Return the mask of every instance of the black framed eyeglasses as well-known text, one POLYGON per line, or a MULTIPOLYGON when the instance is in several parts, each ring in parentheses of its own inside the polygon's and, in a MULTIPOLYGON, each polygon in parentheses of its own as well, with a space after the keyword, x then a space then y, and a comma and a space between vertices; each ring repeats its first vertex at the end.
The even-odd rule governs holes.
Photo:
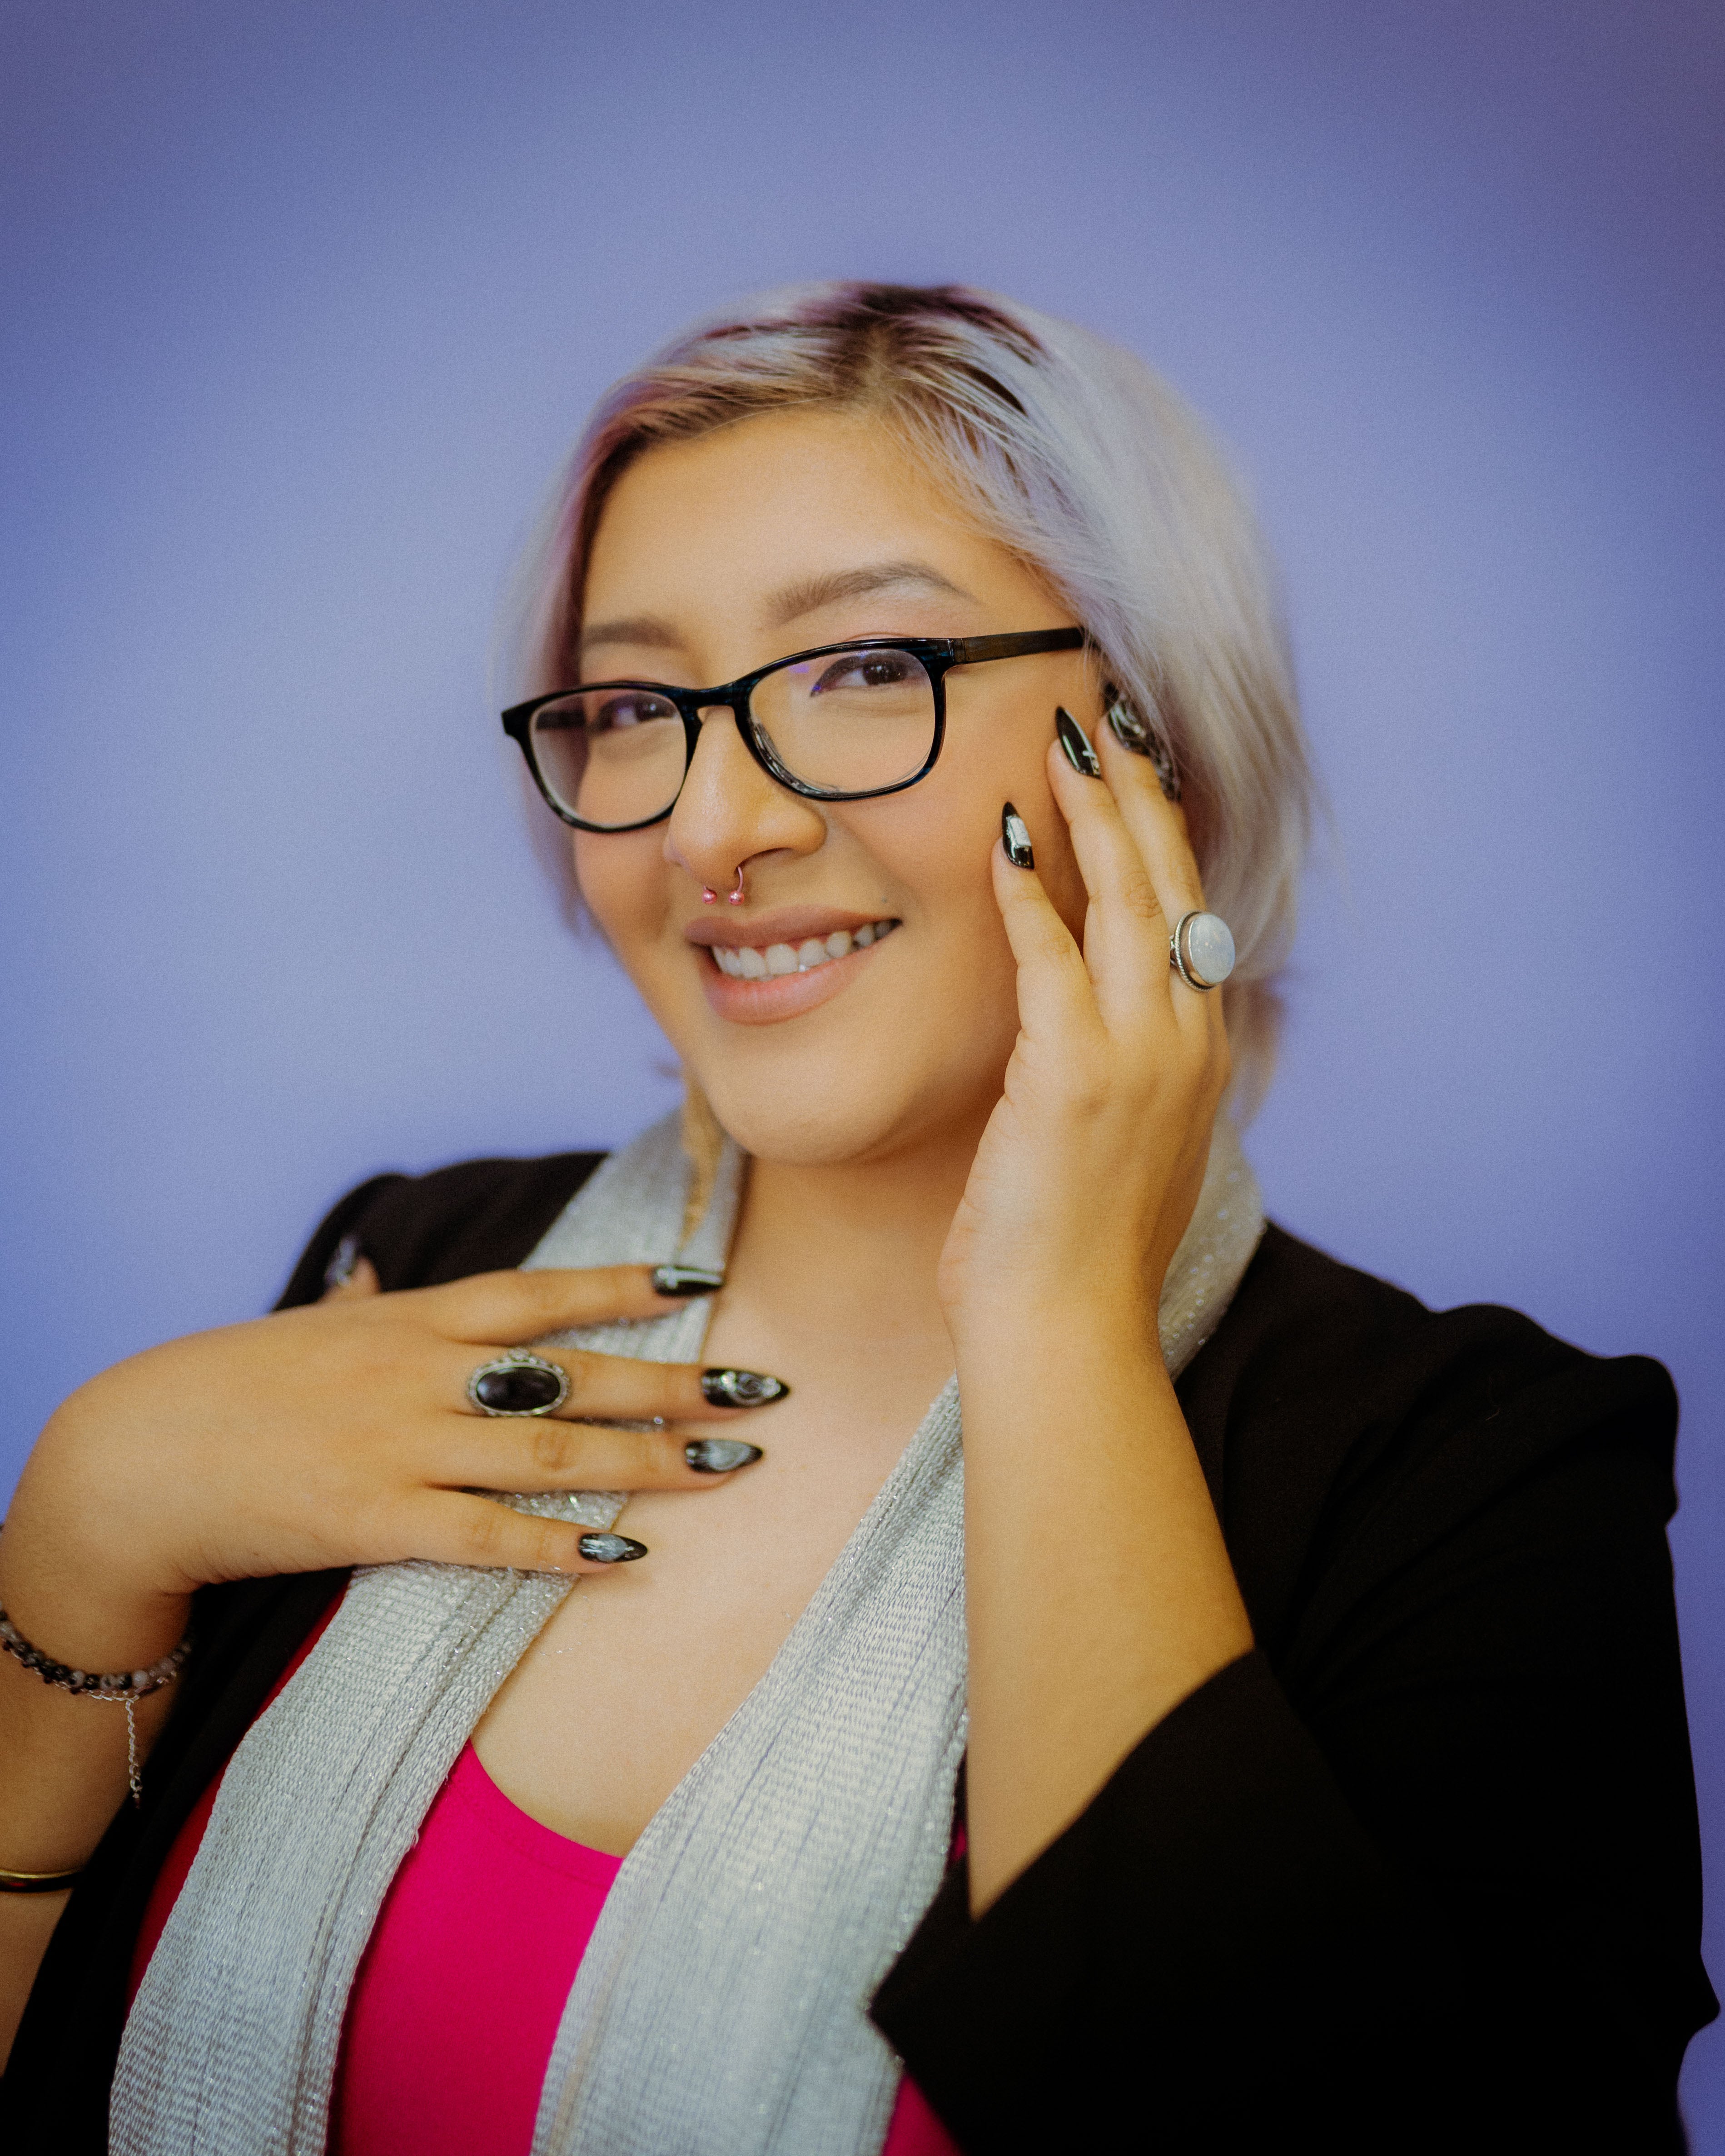
POLYGON ((953 639, 872 637, 796 653, 726 684, 696 690, 629 679, 588 684, 531 698, 502 713, 503 729, 519 744, 546 803, 567 824, 590 832, 618 833, 645 829, 670 814, 694 757, 705 714, 728 710, 757 763, 778 783, 810 799, 839 801, 874 798, 902 790, 925 777, 940 756, 946 726, 946 675, 951 668, 1084 646, 1086 631, 1070 627, 1048 631, 953 639))

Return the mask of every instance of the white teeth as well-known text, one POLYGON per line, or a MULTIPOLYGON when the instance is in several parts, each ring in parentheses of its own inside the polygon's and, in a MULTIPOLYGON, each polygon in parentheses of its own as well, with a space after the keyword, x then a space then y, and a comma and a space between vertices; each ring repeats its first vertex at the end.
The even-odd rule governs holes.
POLYGON ((855 932, 836 931, 824 940, 811 937, 795 947, 783 942, 764 947, 711 946, 712 957, 721 971, 729 978, 757 979, 809 971, 850 953, 853 949, 867 948, 899 924, 890 920, 862 926, 855 932))

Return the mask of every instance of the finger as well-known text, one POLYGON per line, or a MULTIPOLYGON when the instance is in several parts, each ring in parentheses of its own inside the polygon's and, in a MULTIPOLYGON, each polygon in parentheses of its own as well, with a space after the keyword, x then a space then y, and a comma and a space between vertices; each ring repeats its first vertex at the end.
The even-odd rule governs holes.
POLYGON ((682 1298, 661 1296, 652 1287, 653 1269, 644 1265, 580 1269, 548 1268, 485 1273, 444 1286, 407 1291, 434 1327, 451 1339, 516 1345, 534 1340, 548 1332, 589 1325, 661 1317, 681 1305, 682 1298))
MULTIPOLYGON (((1205 906, 1201 873, 1191 844, 1183 808, 1165 798, 1151 763, 1122 747, 1108 729, 1101 729, 1101 749, 1105 776, 1162 903, 1170 935, 1183 915, 1205 906)), ((1198 994, 1174 973, 1173 978, 1184 993, 1176 1000, 1178 1009, 1189 1011, 1190 998, 1198 994)))
POLYGON ((495 1419, 462 1424, 460 1438, 445 1446, 439 1480, 454 1488, 543 1491, 596 1489, 626 1491, 711 1489, 763 1456, 761 1447, 738 1439, 704 1437, 670 1431, 638 1431, 542 1418, 495 1419))
POLYGON ((1091 901, 1086 921, 1084 951, 1103 1021, 1115 1035, 1153 1024, 1173 1009, 1166 978, 1171 921, 1167 909, 1168 893, 1157 887, 1140 846, 1106 781, 1075 772, 1064 754, 1051 749, 1049 762, 1050 783, 1068 824, 1072 850, 1091 901))
POLYGON ((647 1554, 644 1546, 629 1537, 572 1523, 545 1520, 520 1513, 487 1497, 439 1491, 412 1502, 405 1527, 407 1541, 403 1553, 429 1561, 492 1569, 507 1568, 583 1575, 605 1573, 647 1554))
MULTIPOLYGON (((534 1358, 562 1371, 569 1382, 567 1397, 553 1409, 543 1407, 544 1396, 509 1399, 511 1350, 494 1347, 476 1360, 474 1345, 449 1344, 437 1350, 434 1366, 439 1399, 474 1412, 536 1409, 550 1417, 568 1419, 668 1420, 730 1419, 788 1396, 789 1385, 769 1373, 733 1368, 664 1363, 542 1346, 532 1350, 534 1358), (495 1363, 506 1366, 497 1373, 505 1397, 475 1399, 470 1387, 495 1363)), ((549 1387, 551 1380, 542 1372, 531 1383, 549 1387)), ((514 1382, 519 1386, 521 1365, 516 1364, 514 1382)))
POLYGON ((1229 1063, 1222 997, 1194 987, 1171 963, 1171 942, 1185 915, 1205 909, 1201 874, 1190 841, 1183 808, 1166 798, 1151 763, 1126 750, 1105 728, 1101 744, 1105 775, 1158 896, 1168 927, 1163 953, 1168 1005, 1183 1036, 1196 1047, 1201 1045, 1225 1086, 1229 1063))
POLYGON ((1028 1034, 1060 1039, 1066 1028, 1099 1029, 1100 1023, 1083 955, 1046 892, 1034 866, 1021 867, 1010 860, 1004 841, 994 848, 991 863, 993 891, 1018 970, 1017 989, 1020 1022, 1028 1034))

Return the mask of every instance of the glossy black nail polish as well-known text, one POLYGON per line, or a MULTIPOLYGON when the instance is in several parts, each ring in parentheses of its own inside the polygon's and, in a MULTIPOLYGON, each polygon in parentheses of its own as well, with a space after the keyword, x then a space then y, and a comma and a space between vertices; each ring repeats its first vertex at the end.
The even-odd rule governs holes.
POLYGON ((362 1254, 359 1237, 349 1234, 341 1240, 331 1256, 323 1275, 323 1286, 331 1289, 347 1285, 353 1277, 362 1254))
POLYGON ((1151 761, 1164 797, 1171 801, 1179 801, 1182 791, 1178 773, 1166 746, 1142 717, 1118 691, 1111 691, 1105 716, 1116 739, 1132 752, 1151 761))
POLYGON ((1101 767, 1092 745, 1078 724, 1063 706, 1057 706, 1055 714, 1057 736, 1061 747, 1071 767, 1081 775, 1094 778, 1101 778, 1101 767))
POLYGON ((1034 865, 1034 851, 1027 827, 1012 803, 1009 802, 1004 805, 1002 818, 1002 844, 1008 858, 1017 867, 1026 870, 1033 869, 1034 865))
POLYGON ((654 1267, 650 1281, 655 1291, 664 1297, 691 1298, 716 1292, 724 1286, 724 1274, 707 1269, 671 1263, 654 1267))
POLYGON ((685 1463, 696 1472, 711 1474, 726 1473, 755 1462, 763 1456, 762 1448, 737 1440, 718 1438, 707 1438, 693 1440, 685 1446, 685 1463))
POLYGON ((783 1381, 769 1375, 741 1369, 713 1368, 702 1370, 700 1380, 701 1393, 708 1403, 717 1407, 748 1408, 768 1404, 787 1395, 790 1389, 783 1381))
POLYGON ((582 1557, 592 1562, 608 1563, 635 1561, 648 1553, 647 1547, 629 1537, 613 1532, 590 1532, 581 1537, 578 1546, 582 1557))

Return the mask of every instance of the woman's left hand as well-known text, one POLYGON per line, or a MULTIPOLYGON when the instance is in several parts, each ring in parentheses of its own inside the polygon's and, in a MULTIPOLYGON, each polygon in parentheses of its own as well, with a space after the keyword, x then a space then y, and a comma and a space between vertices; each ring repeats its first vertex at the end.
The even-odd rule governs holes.
POLYGON ((1080 946, 1036 875, 995 854, 993 882, 1019 969, 1019 1034, 942 1258, 941 1291, 955 1347, 964 1425, 967 1613, 969 1638, 969 1876, 973 1908, 980 1912, 1085 1808, 1144 1733, 1253 1642, 1222 1534, 1161 1351, 1156 1317, 1163 1280, 1198 1198, 1230 1063, 1219 994, 1194 989, 1168 964, 1172 925, 1204 901, 1182 814, 1163 798, 1152 766, 1104 735, 1101 780, 1078 775, 1051 747, 1050 778, 1088 896, 1080 946))
POLYGON ((1040 1331, 1061 1307, 1108 1312, 1117 1322, 1153 1323, 1163 1277, 1196 1202, 1230 1065, 1220 993, 1193 989, 1169 964, 1169 935, 1182 916, 1204 903, 1181 808, 1164 799, 1152 764, 1096 727, 1103 778, 1081 776, 1051 744, 1049 776, 1089 898, 1080 944, 1033 870, 1019 869, 997 847, 991 864, 996 894, 1017 964, 1020 1032, 942 1255, 939 1290, 956 1341, 1034 1316, 1040 1331))

